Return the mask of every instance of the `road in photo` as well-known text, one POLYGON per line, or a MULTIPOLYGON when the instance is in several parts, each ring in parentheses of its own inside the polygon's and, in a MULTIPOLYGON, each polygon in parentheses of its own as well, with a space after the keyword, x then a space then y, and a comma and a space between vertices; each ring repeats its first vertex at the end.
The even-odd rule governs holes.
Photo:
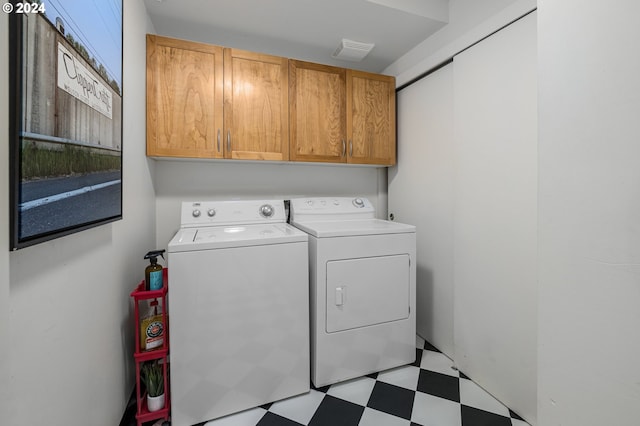
POLYGON ((36 180, 21 184, 21 220, 20 233, 22 238, 44 233, 119 215, 120 213, 121 190, 120 172, 100 172, 77 176, 36 180))

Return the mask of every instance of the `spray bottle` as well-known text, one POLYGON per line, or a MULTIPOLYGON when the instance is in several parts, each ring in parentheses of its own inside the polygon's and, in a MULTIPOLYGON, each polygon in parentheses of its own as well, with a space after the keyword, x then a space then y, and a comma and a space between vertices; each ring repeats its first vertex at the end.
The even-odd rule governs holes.
POLYGON ((145 270, 145 290, 158 290, 162 289, 163 285, 163 268, 159 263, 158 265, 157 257, 160 256, 164 259, 163 252, 164 254, 165 250, 153 250, 155 251, 150 251, 145 255, 144 259, 149 259, 151 264, 147 266, 145 270))

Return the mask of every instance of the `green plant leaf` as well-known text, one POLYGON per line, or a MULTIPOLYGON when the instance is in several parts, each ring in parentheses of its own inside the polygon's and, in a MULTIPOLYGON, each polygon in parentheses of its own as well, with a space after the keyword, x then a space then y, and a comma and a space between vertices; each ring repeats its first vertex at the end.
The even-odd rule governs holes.
POLYGON ((164 393, 164 382, 163 367, 157 362, 144 363, 141 370, 141 379, 145 386, 147 392, 149 396, 153 397, 161 395, 164 393))

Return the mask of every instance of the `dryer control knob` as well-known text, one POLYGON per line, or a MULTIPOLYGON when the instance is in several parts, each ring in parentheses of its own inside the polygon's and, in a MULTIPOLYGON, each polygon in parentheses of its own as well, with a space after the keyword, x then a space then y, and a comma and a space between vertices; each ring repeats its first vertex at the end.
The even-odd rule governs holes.
POLYGON ((196 209, 194 211, 193 209, 192 215, 194 218, 198 218, 201 214, 200 210, 196 209))
POLYGON ((207 212, 207 215, 210 217, 214 217, 216 213, 217 212, 213 209, 209 209, 207 212))
POLYGON ((364 201, 360 198, 355 198, 353 201, 354 206, 358 207, 356 208, 360 208, 364 207, 364 201))
POLYGON ((272 206, 268 204, 264 204, 266 205, 262 205, 259 210, 260 214, 264 217, 267 218, 271 217, 274 213, 274 210, 272 206))

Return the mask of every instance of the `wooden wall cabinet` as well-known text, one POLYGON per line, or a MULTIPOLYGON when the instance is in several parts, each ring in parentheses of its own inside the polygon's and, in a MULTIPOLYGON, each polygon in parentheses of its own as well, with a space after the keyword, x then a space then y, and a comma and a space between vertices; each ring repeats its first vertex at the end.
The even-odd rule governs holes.
POLYGON ((221 141, 223 127, 223 51, 221 47, 151 35, 147 35, 147 155, 152 156, 203 158, 222 158, 224 154, 221 141))
POLYGON ((346 162, 346 69, 295 60, 289 60, 290 145, 290 160, 295 161, 328 162, 346 162))
POLYGON ((285 58, 226 48, 224 52, 224 112, 225 158, 285 161, 289 159, 289 151, 288 64, 285 58))
POLYGON ((396 159, 395 104, 395 81, 393 77, 293 60, 289 60, 290 135, 290 159, 296 161, 330 162, 362 164, 395 165, 396 159))
POLYGON ((395 79, 391 77, 234 49, 147 34, 147 155, 161 157, 207 158, 252 160, 295 161, 393 165, 396 161, 395 105, 395 79))
POLYGON ((395 81, 394 77, 353 70, 347 70, 347 161, 351 163, 392 165, 396 164, 396 110, 395 81))

